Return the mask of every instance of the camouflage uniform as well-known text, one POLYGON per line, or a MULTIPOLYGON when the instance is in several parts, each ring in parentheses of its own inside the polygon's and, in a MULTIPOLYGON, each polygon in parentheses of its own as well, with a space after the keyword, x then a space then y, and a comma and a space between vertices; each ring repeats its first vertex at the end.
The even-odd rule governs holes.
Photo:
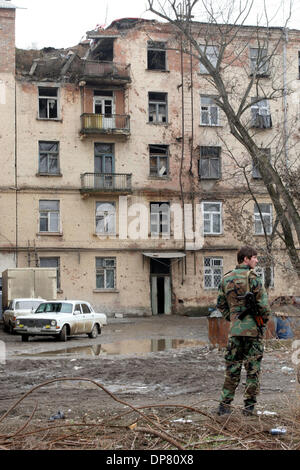
POLYGON ((263 336, 270 313, 267 294, 260 277, 246 265, 242 264, 237 266, 234 270, 226 274, 223 278, 219 288, 217 306, 226 320, 230 321, 230 328, 228 344, 225 356, 226 368, 225 379, 221 397, 221 403, 228 405, 232 402, 235 392, 240 380, 242 365, 244 364, 247 373, 245 395, 244 393, 245 407, 254 406, 256 402, 256 397, 259 391, 259 377, 263 352, 263 336), (243 296, 248 290, 255 294, 257 309, 263 320, 263 327, 261 333, 259 330, 255 321, 254 315, 248 314, 241 320, 237 316, 246 310, 245 301, 236 297, 243 296))

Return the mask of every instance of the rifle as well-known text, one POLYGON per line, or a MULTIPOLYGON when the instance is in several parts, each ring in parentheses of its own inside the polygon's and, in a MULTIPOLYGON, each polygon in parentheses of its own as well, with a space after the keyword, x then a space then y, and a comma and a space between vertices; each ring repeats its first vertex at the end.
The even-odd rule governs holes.
POLYGON ((239 300, 245 300, 245 304, 246 310, 243 312, 239 314, 238 318, 242 321, 244 317, 249 314, 253 316, 259 331, 263 336, 263 331, 262 329, 264 325, 263 319, 261 315, 259 314, 254 293, 248 291, 244 294, 246 295, 237 296, 238 301, 239 300))

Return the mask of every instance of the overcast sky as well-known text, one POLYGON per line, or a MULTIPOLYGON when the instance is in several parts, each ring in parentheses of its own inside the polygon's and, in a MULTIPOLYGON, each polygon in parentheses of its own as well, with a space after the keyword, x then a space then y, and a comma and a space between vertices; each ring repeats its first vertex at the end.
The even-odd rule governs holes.
MULTIPOLYGON (((146 11, 147 0, 12 0, 13 4, 21 8, 17 9, 16 30, 16 46, 20 48, 40 48, 48 46, 59 48, 65 48, 75 45, 84 37, 86 32, 94 29, 97 25, 108 26, 113 20, 125 17, 133 17, 154 18, 154 15, 146 11)), ((269 8, 277 14, 272 24, 278 26, 283 26, 283 20, 287 14, 289 0, 266 0, 269 8)), ((293 12, 289 27, 300 29, 300 0, 294 0, 293 12)), ((258 3, 252 11, 256 13, 262 4, 262 0, 254 0, 258 3)), ((226 4, 229 0, 214 0, 214 3, 226 4)), ((256 24, 256 16, 252 16, 249 24, 256 24)), ((197 20, 202 20, 196 17, 197 20)))

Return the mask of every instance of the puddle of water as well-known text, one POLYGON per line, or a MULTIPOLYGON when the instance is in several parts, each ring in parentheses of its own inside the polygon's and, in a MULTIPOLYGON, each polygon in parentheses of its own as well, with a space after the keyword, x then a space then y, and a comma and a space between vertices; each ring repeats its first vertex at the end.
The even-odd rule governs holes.
POLYGON ((28 354, 22 354, 22 356, 31 357, 53 356, 62 355, 81 355, 88 356, 111 355, 146 354, 146 353, 164 351, 171 349, 178 349, 188 347, 202 346, 203 347, 208 345, 208 343, 204 341, 193 340, 189 339, 146 339, 144 340, 129 340, 104 344, 98 344, 94 345, 65 348, 57 350, 45 351, 40 353, 28 354))

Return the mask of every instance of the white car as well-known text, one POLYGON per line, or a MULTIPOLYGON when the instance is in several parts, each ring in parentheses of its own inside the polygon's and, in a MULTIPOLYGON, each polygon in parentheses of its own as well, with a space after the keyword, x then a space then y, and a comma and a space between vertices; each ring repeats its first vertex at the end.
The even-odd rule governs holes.
POLYGON ((87 334, 91 338, 96 338, 101 332, 102 326, 107 324, 107 316, 103 313, 96 313, 88 302, 79 300, 57 300, 53 301, 48 301, 41 303, 33 315, 17 317, 16 323, 15 332, 22 335, 22 341, 28 341, 30 336, 53 336, 62 341, 66 341, 68 336, 83 334, 87 334))
POLYGON ((19 298, 11 300, 9 304, 8 309, 4 311, 3 316, 3 322, 4 330, 13 333, 16 325, 16 319, 20 316, 29 315, 33 313, 38 307, 41 303, 46 301, 46 299, 40 298, 19 298))

